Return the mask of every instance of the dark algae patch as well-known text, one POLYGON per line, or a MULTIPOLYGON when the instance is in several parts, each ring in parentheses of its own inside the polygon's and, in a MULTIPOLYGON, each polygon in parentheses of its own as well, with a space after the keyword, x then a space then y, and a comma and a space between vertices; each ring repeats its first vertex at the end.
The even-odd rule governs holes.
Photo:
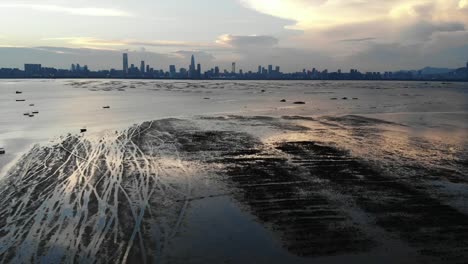
POLYGON ((227 167, 226 174, 229 181, 240 190, 238 199, 247 205, 252 213, 278 234, 288 250, 299 256, 322 256, 364 251, 371 247, 372 242, 363 232, 357 224, 332 201, 325 195, 321 194, 318 185, 308 179, 301 168, 288 163, 286 159, 265 153, 245 158, 237 153, 233 155, 228 154, 223 161, 227 167))
POLYGON ((421 254, 437 257, 443 260, 463 263, 468 257, 468 217, 449 206, 443 204, 439 201, 432 198, 426 193, 418 190, 417 186, 412 186, 405 182, 400 182, 395 178, 383 175, 349 155, 346 151, 339 150, 333 147, 321 145, 314 142, 286 142, 281 144, 277 148, 285 153, 291 155, 293 163, 307 169, 311 177, 317 177, 330 183, 330 187, 337 192, 350 195, 359 207, 375 218, 376 223, 387 231, 400 237, 411 245, 417 248, 421 254))

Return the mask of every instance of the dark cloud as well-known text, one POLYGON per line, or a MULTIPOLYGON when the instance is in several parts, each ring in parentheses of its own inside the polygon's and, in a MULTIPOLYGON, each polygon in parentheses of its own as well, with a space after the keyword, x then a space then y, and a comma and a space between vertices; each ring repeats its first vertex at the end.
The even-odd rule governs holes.
POLYGON ((465 65, 468 55, 468 42, 464 42, 452 47, 441 45, 438 49, 426 48, 424 44, 419 44, 405 45, 396 43, 388 44, 371 43, 368 48, 358 53, 348 56, 340 62, 345 65, 352 66, 365 70, 374 71, 386 71, 402 69, 418 69, 427 66, 454 68, 465 65))
POLYGON ((404 27, 401 29, 400 36, 403 41, 426 41, 430 40, 432 35, 437 32, 446 32, 465 31, 465 25, 461 23, 456 22, 436 23, 424 21, 419 21, 421 22, 414 23, 404 27))

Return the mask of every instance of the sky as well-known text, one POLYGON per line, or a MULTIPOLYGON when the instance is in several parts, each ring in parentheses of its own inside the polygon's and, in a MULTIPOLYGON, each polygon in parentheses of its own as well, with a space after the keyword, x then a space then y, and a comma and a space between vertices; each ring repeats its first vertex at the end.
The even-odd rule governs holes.
POLYGON ((411 70, 428 66, 453 68, 464 67, 468 60, 468 0, 135 0, 28 0, 0 0, 0 67, 15 67, 22 68, 24 63, 40 63, 45 66, 69 68, 71 63, 87 64, 93 70, 113 68, 121 68, 122 52, 129 52, 130 63, 138 65, 140 60, 144 60, 154 68, 167 70, 170 63, 179 67, 188 67, 192 53, 205 69, 218 65, 229 70, 231 62, 235 61, 240 69, 256 71, 258 65, 280 65, 283 71, 300 71, 313 68, 330 70, 358 68, 364 71, 411 70))

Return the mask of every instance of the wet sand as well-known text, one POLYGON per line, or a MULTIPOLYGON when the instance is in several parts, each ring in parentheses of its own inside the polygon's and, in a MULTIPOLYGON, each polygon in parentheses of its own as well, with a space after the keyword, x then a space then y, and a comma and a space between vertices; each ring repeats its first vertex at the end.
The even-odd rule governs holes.
MULTIPOLYGON (((270 109, 261 115, 200 113, 187 117, 155 119, 125 128, 94 133, 64 135, 33 148, 11 165, 0 184, 0 247, 0 260, 13 263, 36 262, 57 263, 61 262, 184 263, 358 263, 372 262, 395 263, 463 263, 468 257, 468 147, 463 112, 443 117, 448 112, 432 113, 428 128, 427 114, 415 112, 402 114, 368 111, 362 114, 347 110, 337 114, 334 106, 319 114, 304 115, 312 110, 306 106, 280 111, 270 109)), ((272 101, 279 105, 281 95, 270 95, 262 108, 268 108, 272 101)), ((123 87, 118 83, 111 83, 117 91, 137 88, 123 87)), ((90 83, 78 84, 72 86, 88 87, 90 83)), ((191 89, 198 89, 201 84, 192 84, 191 89)))

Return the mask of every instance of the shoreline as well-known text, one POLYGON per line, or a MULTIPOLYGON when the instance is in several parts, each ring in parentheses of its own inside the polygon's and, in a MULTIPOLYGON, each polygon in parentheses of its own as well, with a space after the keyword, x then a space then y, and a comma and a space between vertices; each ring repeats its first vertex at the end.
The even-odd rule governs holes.
POLYGON ((440 79, 385 79, 377 80, 355 79, 293 79, 295 78, 287 79, 248 79, 226 78, 198 79, 176 78, 154 78, 132 77, 114 77, 110 78, 106 77, 58 77, 54 78, 48 77, 26 77, 22 78, 18 77, 13 78, 5 77, 0 77, 0 80, 69 80, 67 79, 74 80, 135 80, 172 81, 237 81, 241 82, 256 81, 278 81, 282 82, 295 81, 333 81, 340 82, 338 81, 353 82, 428 82, 435 83, 439 82, 458 83, 463 83, 468 82, 468 80, 440 79))

